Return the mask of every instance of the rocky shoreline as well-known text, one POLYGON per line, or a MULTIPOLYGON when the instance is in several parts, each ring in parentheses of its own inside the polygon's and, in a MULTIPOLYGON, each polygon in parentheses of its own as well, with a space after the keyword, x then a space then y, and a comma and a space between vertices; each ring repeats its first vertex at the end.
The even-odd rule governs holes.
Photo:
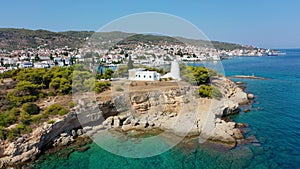
POLYGON ((96 103, 89 101, 90 97, 81 97, 78 101, 78 106, 74 107, 70 113, 60 118, 56 118, 54 124, 43 123, 31 133, 24 135, 10 142, 6 140, 1 142, 0 168, 11 165, 16 165, 35 160, 41 153, 50 148, 65 146, 72 144, 79 138, 93 137, 98 131, 105 130, 115 130, 126 133, 132 130, 144 131, 145 132, 158 129, 162 131, 169 132, 181 137, 192 137, 196 136, 211 141, 225 145, 230 148, 235 147, 237 143, 244 138, 243 134, 240 128, 241 124, 223 120, 223 118, 240 112, 239 104, 249 104, 249 99, 253 99, 254 96, 246 93, 234 83, 225 77, 221 77, 213 81, 223 94, 223 98, 219 100, 215 99, 210 99, 198 98, 194 96, 195 89, 191 87, 184 87, 172 88, 156 91, 127 93, 118 95, 109 100, 96 103))

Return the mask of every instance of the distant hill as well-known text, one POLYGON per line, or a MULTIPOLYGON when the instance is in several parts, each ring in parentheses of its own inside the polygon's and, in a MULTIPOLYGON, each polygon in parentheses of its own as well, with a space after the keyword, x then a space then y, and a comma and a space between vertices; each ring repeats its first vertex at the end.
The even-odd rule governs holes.
POLYGON ((150 43, 155 44, 162 43, 179 44, 184 45, 184 43, 177 39, 172 37, 167 36, 153 35, 145 34, 147 35, 141 34, 136 34, 131 36, 130 36, 119 42, 117 43, 120 44, 135 44, 141 42, 146 43, 150 43))
POLYGON ((154 44, 163 43, 177 44, 184 45, 192 45, 200 47, 213 47, 219 49, 229 50, 240 49, 247 49, 251 47, 247 47, 237 44, 230 43, 224 42, 215 41, 197 40, 180 37, 171 37, 167 36, 151 35, 137 34, 135 35, 129 36, 125 39, 117 43, 120 44, 135 44, 139 42, 148 43, 150 43, 149 42, 154 44))
POLYGON ((189 39, 181 37, 177 37, 177 39, 184 43, 197 46, 200 47, 210 47, 212 46, 217 49, 226 50, 243 49, 249 49, 254 47, 240 45, 238 44, 231 43, 225 42, 215 41, 197 40, 193 39, 189 39))
POLYGON ((65 46, 76 47, 80 45, 84 40, 83 36, 88 36, 92 35, 92 32, 80 31, 58 32, 53 32, 45 30, 32 30, 22 29, 4 28, 0 28, 0 49, 13 50, 18 49, 31 48, 35 48, 38 46, 48 44, 46 45, 50 48, 64 47, 65 46))
POLYGON ((185 43, 189 44, 193 44, 199 46, 210 46, 211 42, 215 48, 220 49, 230 50, 235 49, 241 49, 250 48, 235 44, 215 41, 209 42, 210 41, 196 40, 179 37, 174 38, 166 36, 134 34, 121 32, 98 32, 96 33, 92 31, 75 31, 57 32, 53 32, 45 30, 30 30, 26 29, 4 28, 0 28, 0 49, 12 50, 30 48, 35 48, 41 45, 47 46, 47 47, 52 49, 61 47, 68 46, 72 48, 81 47, 86 41, 86 39, 92 36, 91 42, 96 41, 100 44, 102 42, 111 41, 111 43, 126 44, 132 44, 140 42, 149 43, 160 43, 181 44, 185 43))

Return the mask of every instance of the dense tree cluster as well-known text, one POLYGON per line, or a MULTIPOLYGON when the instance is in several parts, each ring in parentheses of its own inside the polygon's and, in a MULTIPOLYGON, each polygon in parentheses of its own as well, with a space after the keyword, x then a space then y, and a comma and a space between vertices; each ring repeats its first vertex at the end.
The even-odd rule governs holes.
POLYGON ((211 76, 207 68, 203 67, 188 67, 192 74, 195 81, 197 85, 206 84, 210 82, 210 78, 211 76))
POLYGON ((205 67, 199 67, 187 66, 183 63, 181 64, 180 65, 180 71, 181 77, 183 80, 188 82, 194 85, 209 84, 210 82, 210 78, 217 75, 217 72, 213 70, 209 69, 205 67))
POLYGON ((222 98, 222 94, 217 87, 213 86, 211 83, 211 78, 218 75, 217 72, 211 69, 209 69, 205 67, 199 67, 187 66, 184 64, 180 64, 181 76, 182 79, 194 85, 195 85, 199 86, 198 93, 200 97, 207 98, 213 98, 218 99, 222 98))
POLYGON ((107 70, 106 68, 103 74, 97 73, 96 78, 97 79, 104 79, 108 80, 112 78, 114 74, 114 71, 112 69, 108 68, 107 70))
MULTIPOLYGON (((31 132, 31 127, 49 119, 50 116, 62 116, 68 113, 68 109, 59 104, 55 103, 42 110, 37 103, 38 99, 43 98, 47 96, 64 95, 72 94, 72 92, 82 92, 91 91, 102 92, 110 88, 111 85, 109 81, 98 81, 92 73, 84 68, 81 64, 68 67, 55 67, 48 69, 41 68, 29 69, 22 69, 12 70, 1 74, 0 78, 10 78, 16 82, 16 86, 7 92, 6 99, 9 106, 0 107, 0 139, 13 139, 20 134, 31 132)), ((105 79, 110 79, 113 75, 113 71, 108 69, 104 74, 105 79)))
POLYGON ((40 98, 50 93, 52 94, 71 94, 72 84, 72 76, 74 68, 72 67, 63 68, 59 67, 54 67, 50 69, 21 69, 15 70, 9 73, 6 76, 10 77, 18 82, 14 90, 10 91, 7 95, 7 98, 11 105, 12 106, 19 106, 25 103, 29 102, 33 102, 40 98))

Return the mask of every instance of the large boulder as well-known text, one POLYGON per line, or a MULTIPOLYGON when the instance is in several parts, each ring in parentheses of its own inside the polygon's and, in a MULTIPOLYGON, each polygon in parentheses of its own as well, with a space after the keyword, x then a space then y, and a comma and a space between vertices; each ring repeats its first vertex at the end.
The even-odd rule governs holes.
POLYGON ((229 100, 225 102, 225 108, 223 110, 223 116, 226 116, 235 114, 239 113, 240 109, 238 103, 235 103, 229 100))
POLYGON ((103 125, 104 126, 108 128, 112 127, 112 126, 114 122, 114 117, 111 116, 109 117, 102 123, 103 125))
POLYGON ((121 125, 121 121, 119 117, 118 116, 114 116, 113 119, 113 127, 116 128, 120 127, 121 125))
POLYGON ((247 97, 249 100, 253 100, 255 96, 254 95, 254 94, 249 93, 248 95, 247 93, 247 97))
POLYGON ((79 136, 83 134, 83 133, 82 129, 78 129, 77 132, 78 137, 79 136))
POLYGON ((72 141, 73 142, 74 141, 73 137, 68 135, 68 136, 62 138, 60 144, 58 145, 63 146, 69 145, 72 141))
POLYGON ((138 104, 148 101, 149 98, 147 94, 133 94, 135 95, 131 96, 131 102, 138 104))
POLYGON ((218 121, 215 126, 209 139, 215 142, 219 142, 223 143, 231 148, 236 146, 236 139, 232 136, 235 134, 234 129, 236 125, 236 123, 234 122, 226 122, 223 120, 218 120, 218 121))
POLYGON ((122 125, 121 129, 125 132, 127 132, 127 131, 135 129, 135 127, 131 125, 127 124, 128 125, 122 125))
POLYGON ((237 139, 244 139, 244 137, 240 129, 236 128, 234 128, 233 131, 233 137, 237 139))

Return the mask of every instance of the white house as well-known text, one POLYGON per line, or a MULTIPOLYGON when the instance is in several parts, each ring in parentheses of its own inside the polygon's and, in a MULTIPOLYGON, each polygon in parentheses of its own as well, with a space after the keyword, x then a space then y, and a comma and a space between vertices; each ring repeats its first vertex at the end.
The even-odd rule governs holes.
POLYGON ((21 68, 29 68, 33 67, 33 64, 30 62, 23 62, 23 65, 22 63, 21 68))
POLYGON ((160 79, 161 75, 155 71, 145 71, 147 70, 140 68, 142 69, 130 69, 129 72, 129 80, 146 81, 155 81, 160 79))
POLYGON ((48 64, 44 62, 35 62, 34 64, 34 68, 49 68, 50 67, 49 64, 48 64))

